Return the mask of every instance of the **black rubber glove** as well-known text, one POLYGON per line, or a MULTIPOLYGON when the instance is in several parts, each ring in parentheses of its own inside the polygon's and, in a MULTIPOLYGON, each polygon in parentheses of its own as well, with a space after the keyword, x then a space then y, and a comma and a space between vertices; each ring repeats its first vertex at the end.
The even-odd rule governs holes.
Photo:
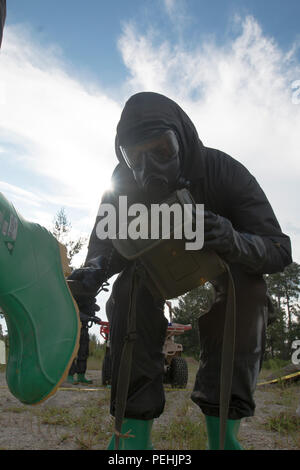
POLYGON ((84 267, 85 268, 80 268, 73 271, 71 275, 67 278, 70 280, 80 281, 82 288, 86 291, 86 295, 95 295, 104 281, 106 280, 104 271, 102 268, 84 267))
POLYGON ((91 267, 85 267, 74 270, 68 278, 68 281, 78 281, 74 287, 70 282, 69 286, 81 312, 90 315, 94 315, 96 311, 100 310, 99 306, 96 303, 96 296, 99 289, 106 280, 106 260, 99 257, 94 260, 94 265, 91 267))
MULTIPOLYGON (((101 320, 100 318, 95 316, 94 313, 90 312, 86 312, 80 311, 80 320, 83 326, 87 326, 88 327, 92 326, 92 324, 101 324, 101 320)), ((97 305, 94 305, 97 307, 97 311, 101 310, 99 309, 101 308, 97 305)))
POLYGON ((230 263, 238 263, 244 265, 251 271, 259 271, 261 267, 267 260, 267 251, 263 239, 259 236, 251 234, 237 232, 233 227, 230 221, 226 218, 215 214, 210 211, 204 211, 204 249, 208 249, 216 252, 226 261, 230 263))
POLYGON ((94 316, 96 311, 97 313, 100 309, 96 302, 98 300, 94 297, 82 296, 77 296, 75 299, 79 308, 80 312, 89 316, 94 316))
POLYGON ((103 272, 97 272, 100 271, 93 268, 81 268, 74 271, 68 278, 68 280, 77 281, 81 283, 80 293, 76 292, 77 288, 73 289, 71 283, 70 287, 73 295, 77 303, 79 310, 84 313, 88 315, 95 315, 95 312, 99 311, 100 307, 96 303, 96 295, 98 290, 102 284, 103 280, 103 272))

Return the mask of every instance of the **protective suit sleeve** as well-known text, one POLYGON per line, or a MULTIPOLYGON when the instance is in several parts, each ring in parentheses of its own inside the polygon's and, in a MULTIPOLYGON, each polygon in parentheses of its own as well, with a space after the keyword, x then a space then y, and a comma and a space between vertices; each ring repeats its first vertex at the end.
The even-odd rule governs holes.
POLYGON ((239 263, 249 270, 257 272, 263 265, 267 257, 267 251, 264 242, 260 236, 237 232, 233 227, 230 221, 226 218, 215 214, 210 211, 205 211, 205 249, 209 249, 216 252, 221 255, 224 260, 230 263, 239 263))
MULTIPOLYGON (((129 262, 119 254, 113 247, 112 242, 109 238, 103 239, 99 237, 98 225, 102 218, 102 216, 97 215, 95 223, 89 239, 88 250, 87 256, 84 265, 86 267, 98 269, 98 268, 102 268, 104 273, 104 280, 108 280, 112 276, 122 271, 129 262)), ((109 191, 104 194, 100 204, 111 204, 114 206, 115 202, 115 198, 111 191, 109 191)))
POLYGON ((245 266, 248 271, 260 274, 273 273, 283 271, 285 267, 292 262, 291 247, 290 238, 283 233, 271 206, 265 194, 256 180, 246 168, 237 161, 231 172, 231 180, 227 189, 229 197, 227 209, 232 227, 232 238, 233 242, 231 262, 236 262, 245 266))

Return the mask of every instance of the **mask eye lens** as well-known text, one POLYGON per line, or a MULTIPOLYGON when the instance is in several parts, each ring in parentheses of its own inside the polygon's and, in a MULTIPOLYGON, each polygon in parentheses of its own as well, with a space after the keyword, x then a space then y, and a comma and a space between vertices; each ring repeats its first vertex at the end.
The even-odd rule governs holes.
POLYGON ((164 162, 168 161, 173 155, 175 153, 171 151, 172 149, 165 143, 161 143, 154 148, 152 152, 155 156, 157 160, 164 162))
POLYGON ((137 169, 141 165, 142 159, 142 155, 147 155, 152 158, 153 158, 159 162, 164 163, 168 162, 171 159, 178 153, 179 149, 179 145, 176 136, 174 132, 170 130, 165 132, 157 137, 142 142, 135 145, 126 147, 120 146, 120 149, 126 163, 132 169, 137 169))
POLYGON ((126 148, 122 146, 120 146, 120 150, 124 159, 126 163, 129 168, 134 169, 138 167, 139 153, 135 150, 132 148, 126 148))

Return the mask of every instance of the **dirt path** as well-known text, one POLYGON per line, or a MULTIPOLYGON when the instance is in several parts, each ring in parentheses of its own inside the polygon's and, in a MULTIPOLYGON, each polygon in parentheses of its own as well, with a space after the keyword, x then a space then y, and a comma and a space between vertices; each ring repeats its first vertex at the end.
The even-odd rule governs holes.
MULTIPOLYGON (((74 386, 64 383, 59 391, 45 403, 35 406, 26 406, 19 402, 10 392, 7 387, 4 373, 0 373, 0 450, 65 450, 86 449, 95 450, 106 449, 112 430, 112 421, 109 415, 109 403, 110 389, 101 387, 100 371, 87 371, 87 377, 93 379, 93 384, 86 386, 74 386)), ((296 416, 296 409, 300 401, 300 382, 287 387, 273 386, 258 387, 255 396, 257 407, 255 417, 242 420, 240 431, 240 440, 244 448, 260 450, 289 449, 300 449, 299 420, 296 416), (269 421, 273 428, 266 426, 269 421)), ((184 442, 177 439, 175 431, 171 437, 171 429, 181 424, 189 427, 194 426, 203 430, 203 416, 197 407, 189 398, 194 377, 190 377, 187 390, 179 391, 166 391, 166 406, 164 414, 155 421, 153 433, 157 440, 155 449, 180 449, 184 442), (166 433, 166 439, 158 438, 166 433)), ((205 431, 203 439, 198 446, 205 448, 205 431)))

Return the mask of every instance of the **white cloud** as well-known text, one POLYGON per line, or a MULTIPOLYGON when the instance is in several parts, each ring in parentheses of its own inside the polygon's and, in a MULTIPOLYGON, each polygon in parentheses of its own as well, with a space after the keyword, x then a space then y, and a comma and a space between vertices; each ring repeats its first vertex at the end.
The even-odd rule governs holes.
MULTIPOLYGON (((294 104, 292 84, 300 78, 300 67, 295 58, 296 44, 286 55, 274 40, 265 36, 255 19, 248 17, 241 23, 235 23, 235 37, 222 46, 207 41, 194 48, 184 46, 182 39, 178 42, 157 41, 159 35, 151 28, 141 35, 130 23, 126 26, 119 40, 119 47, 128 72, 122 90, 116 92, 117 99, 110 98, 100 87, 84 84, 66 71, 61 52, 57 47, 45 49, 33 43, 29 35, 18 28, 7 28, 0 61, 0 87, 2 100, 0 117, 1 159, 6 151, 5 142, 16 144, 23 150, 16 163, 28 173, 32 172, 32 180, 24 179, 23 190, 29 192, 23 201, 33 201, 32 214, 34 219, 50 220, 50 206, 52 211, 60 206, 79 211, 73 226, 90 230, 97 210, 101 194, 109 182, 111 172, 115 165, 114 144, 115 127, 118 121, 123 103, 131 93, 144 90, 161 92, 178 102, 193 120, 205 145, 219 148, 243 162, 258 179, 270 200, 282 226, 292 237, 295 258, 300 260, 300 224, 298 220, 300 161, 298 157, 298 134, 300 118, 300 105, 294 104), (53 183, 44 187, 38 184, 45 179, 53 183), (38 199, 30 198, 33 193, 38 199)), ((165 6, 170 14, 179 14, 178 5, 184 7, 184 3, 165 0, 165 6)), ((17 187, 12 175, 7 182, 17 187)), ((12 191, 13 197, 21 196, 12 191)))
MULTIPOLYGON (((21 165, 28 171, 32 171, 32 181, 39 188, 39 177, 47 177, 53 183, 44 195, 49 203, 74 207, 80 207, 89 212, 90 216, 95 216, 102 192, 109 184, 111 172, 117 162, 114 152, 114 136, 121 109, 117 102, 105 95, 101 90, 79 82, 66 72, 56 48, 45 50, 32 42, 29 35, 19 28, 7 27, 0 62, 0 82, 2 91, 2 103, 0 117, 0 133, 2 140, 11 143, 17 142, 23 150, 21 165)), ((24 188, 30 184, 24 179, 24 188)))
POLYGON ((163 4, 168 17, 172 24, 173 29, 176 31, 177 38, 177 42, 182 42, 183 38, 182 34, 183 34, 184 30, 190 23, 192 19, 188 11, 187 5, 185 0, 163 0, 163 4))
MULTIPOLYGON (((100 87, 86 85, 66 71, 60 48, 54 47, 46 49, 33 43, 31 36, 19 28, 7 27, 0 58, 0 152, 2 169, 8 150, 7 143, 22 148, 22 153, 11 155, 14 164, 33 176, 19 184, 11 172, 9 179, 1 182, 0 188, 29 219, 50 226, 57 210, 62 206, 73 212, 72 224, 76 235, 87 235, 92 227, 102 192, 109 183, 111 172, 115 165, 114 144, 115 127, 118 121, 123 103, 130 94, 145 90, 163 93, 178 102, 193 120, 205 145, 220 148, 245 164, 256 177, 269 197, 283 229, 292 238, 295 261, 300 262, 300 224, 298 214, 300 164, 299 145, 300 104, 294 104, 292 83, 300 79, 300 68, 295 59, 296 45, 285 55, 273 40, 265 36, 254 18, 248 17, 243 23, 239 34, 220 48, 212 42, 201 43, 197 48, 184 47, 182 34, 177 43, 161 42, 157 45, 157 33, 150 28, 148 33, 140 34, 130 23, 126 26, 119 42, 120 51, 128 70, 122 90, 116 92, 117 99, 110 98, 100 87)), ((165 7, 174 26, 181 33, 189 20, 184 10, 184 3, 173 0, 165 0, 165 7)), ((101 295, 102 319, 105 304, 101 295)))
POLYGON ((32 206, 40 207, 42 201, 41 198, 31 192, 24 190, 18 186, 12 185, 3 181, 0 181, 0 191, 4 193, 7 197, 11 197, 14 199, 18 199, 24 203, 24 202, 32 206))
POLYGON ((164 0, 164 4, 167 12, 170 13, 172 13, 174 10, 174 8, 176 4, 176 0, 164 0))
POLYGON ((294 57, 295 48, 285 54, 272 38, 266 37, 253 17, 247 17, 241 25, 240 34, 221 47, 216 46, 213 42, 202 44, 196 49, 192 50, 165 42, 156 47, 152 34, 139 34, 133 25, 127 25, 119 42, 119 46, 130 73, 127 83, 128 93, 145 90, 163 93, 176 101, 189 115, 197 127, 199 134, 205 145, 221 149, 244 163, 256 177, 266 193, 283 228, 292 238, 295 260, 300 260, 300 224, 298 216, 298 202, 300 198, 299 182, 300 176, 299 141, 300 106, 293 103, 293 94, 292 83, 300 77, 300 68, 294 57))

